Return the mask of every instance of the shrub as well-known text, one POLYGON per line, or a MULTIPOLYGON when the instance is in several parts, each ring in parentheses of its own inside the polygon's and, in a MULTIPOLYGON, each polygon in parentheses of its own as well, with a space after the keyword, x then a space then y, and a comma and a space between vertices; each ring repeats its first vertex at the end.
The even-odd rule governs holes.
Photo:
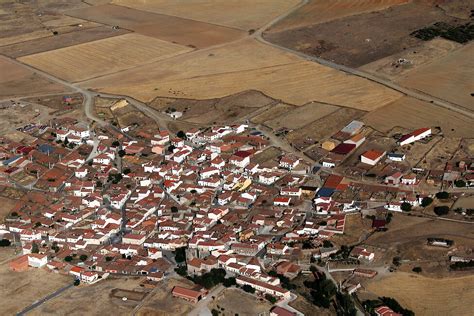
POLYGON ((409 212, 411 211, 412 207, 410 203, 404 202, 401 205, 401 207, 402 211, 409 212))
POLYGON ((448 192, 444 191, 436 193, 436 198, 439 199, 447 199, 451 196, 450 195, 448 192))
POLYGON ((81 255, 79 256, 81 257, 79 257, 81 261, 86 261, 88 257, 87 255, 83 254, 81 255))
POLYGON ((255 289, 249 285, 245 284, 246 285, 243 285, 242 289, 246 292, 251 293, 255 293, 255 289))
POLYGON ((422 268, 420 267, 415 267, 411 270, 416 273, 421 273, 422 272, 422 268))
POLYGON ((1 240, 0 241, 0 247, 7 247, 11 245, 11 242, 7 239, 3 239, 1 240))
POLYGON ((456 180, 454 183, 456 187, 464 187, 466 186, 466 182, 462 180, 456 180))
POLYGON ((448 206, 438 206, 434 208, 434 213, 439 216, 443 216, 448 214, 450 209, 449 208, 448 206))
POLYGON ((430 197, 424 197, 421 202, 421 206, 424 207, 426 207, 430 205, 433 201, 434 200, 430 197))
POLYGON ((67 262, 71 262, 73 260, 72 256, 67 256, 63 259, 67 262))
POLYGON ((265 297, 270 303, 275 304, 277 302, 277 298, 276 298, 273 296, 269 294, 265 294, 265 297))

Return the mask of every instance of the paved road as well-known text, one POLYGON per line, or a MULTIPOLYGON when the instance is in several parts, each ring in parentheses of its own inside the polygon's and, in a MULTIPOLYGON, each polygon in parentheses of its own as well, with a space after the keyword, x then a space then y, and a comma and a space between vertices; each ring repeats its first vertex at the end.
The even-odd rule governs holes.
POLYGON ((25 315, 32 310, 38 307, 44 303, 52 299, 61 294, 65 291, 69 289, 74 286, 72 282, 66 286, 59 289, 45 297, 37 301, 31 305, 22 310, 21 312, 17 313, 17 316, 21 316, 25 315))
POLYGON ((301 7, 307 4, 310 0, 303 0, 295 7, 293 9, 277 18, 255 32, 252 36, 253 37, 260 42, 265 44, 296 55, 306 60, 318 63, 331 68, 375 82, 397 91, 408 96, 454 111, 471 118, 474 118, 474 113, 466 109, 461 106, 445 100, 440 99, 422 92, 403 87, 389 80, 378 77, 372 74, 367 73, 358 69, 352 68, 342 65, 317 57, 308 55, 276 44, 268 41, 262 36, 265 31, 297 10, 301 7))

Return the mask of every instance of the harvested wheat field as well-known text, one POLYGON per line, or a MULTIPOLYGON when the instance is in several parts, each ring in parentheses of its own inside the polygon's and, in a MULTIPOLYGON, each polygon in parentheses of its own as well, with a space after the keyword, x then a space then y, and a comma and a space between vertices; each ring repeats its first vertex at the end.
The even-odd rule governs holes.
POLYGON ((366 110, 373 110, 400 98, 401 94, 385 87, 361 78, 348 75, 315 63, 303 61, 296 56, 248 39, 205 51, 197 51, 126 71, 94 80, 84 82, 82 86, 112 93, 126 94, 144 101, 150 101, 157 96, 166 97, 177 97, 193 99, 209 99, 222 97, 246 90, 258 90, 275 99, 279 99, 286 103, 300 105, 315 101, 366 110))
POLYGON ((457 104, 474 112, 474 97, 470 94, 474 93, 474 57, 474 44, 471 43, 451 54, 432 63, 417 69, 398 81, 402 85, 419 90, 437 97, 457 104))
POLYGON ((163 59, 188 51, 193 49, 185 47, 138 34, 126 34, 119 36, 113 37, 73 46, 18 58, 23 62, 59 77, 72 82, 77 82, 130 68, 136 66, 163 59), (56 62, 51 63, 52 59, 56 62))
POLYGON ((283 126, 290 129, 297 129, 302 127, 311 122, 319 119, 334 112, 339 109, 339 107, 331 105, 312 102, 303 106, 296 108, 289 112, 281 114, 266 122, 264 124, 274 129, 282 128, 283 126))
POLYGON ((57 93, 65 92, 69 91, 66 87, 49 81, 33 72, 26 69, 4 57, 0 55, 0 98, 10 98, 28 95, 40 94, 57 93))
POLYGON ((310 2, 287 17, 275 25, 270 30, 270 32, 276 32, 288 29, 302 27, 314 24, 322 23, 341 18, 352 15, 381 10, 385 9, 392 6, 406 3, 410 0, 353 0, 349 1, 345 0, 333 0, 329 1, 311 0, 310 2))
POLYGON ((251 121, 258 124, 261 124, 274 118, 282 115, 289 112, 290 111, 295 108, 294 106, 282 103, 281 103, 274 105, 267 110, 252 117, 251 121))
POLYGON ((248 33, 232 28, 171 16, 138 10, 127 7, 107 4, 98 6, 68 11, 67 14, 73 16, 109 25, 113 25, 130 30, 140 34, 156 38, 186 46, 190 46, 200 48, 220 44, 241 38, 248 33))
POLYGON ((245 31, 260 27, 283 14, 299 3, 299 0, 189 0, 185 1, 167 0, 156 0, 152 1, 142 0, 114 0, 113 3, 141 10, 164 14, 174 16, 240 29, 245 31))
POLYGON ((365 115, 363 121, 368 125, 379 131, 387 132, 396 126, 399 126, 411 130, 426 126, 440 126, 445 136, 466 137, 472 137, 474 130, 474 120, 456 112, 440 107, 433 105, 429 103, 405 96, 394 102, 365 115))
POLYGON ((372 282, 368 284, 367 289, 379 296, 386 296, 393 297, 403 306, 414 311, 416 315, 472 315, 472 310, 470 302, 474 301, 474 288, 472 285, 474 282, 474 275, 464 277, 435 279, 407 273, 397 272, 383 279, 372 282))

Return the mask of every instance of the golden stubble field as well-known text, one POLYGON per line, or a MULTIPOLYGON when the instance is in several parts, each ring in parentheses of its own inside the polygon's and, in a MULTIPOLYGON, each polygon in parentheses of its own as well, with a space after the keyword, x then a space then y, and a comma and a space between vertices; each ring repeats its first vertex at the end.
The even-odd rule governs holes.
POLYGON ((474 275, 452 278, 428 278, 420 275, 416 275, 409 273, 397 272, 385 278, 371 282, 367 286, 367 290, 379 296, 386 296, 393 297, 403 306, 414 311, 416 315, 449 315, 464 316, 472 315, 472 307, 471 303, 474 298, 474 275))
POLYGON ((412 130, 423 127, 430 126, 440 126, 445 136, 464 137, 472 137, 474 130, 474 120, 456 112, 422 101, 410 97, 404 96, 396 101, 369 113, 364 116, 363 121, 368 125, 379 131, 386 132, 390 131, 393 127, 398 126, 412 130))
POLYGON ((189 53, 135 68, 123 72, 84 82, 82 86, 105 92, 127 94, 143 101, 150 101, 157 96, 164 97, 175 97, 178 93, 180 97, 192 99, 209 99, 222 97, 247 90, 258 90, 271 97, 290 104, 303 105, 312 101, 316 101, 366 110, 373 110, 400 98, 401 94, 370 81, 343 73, 315 63, 303 61, 298 57, 260 43, 252 39, 232 42, 227 45, 189 53))
POLYGON ((262 26, 286 12, 299 3, 299 0, 189 0, 185 1, 167 0, 156 0, 152 1, 142 0, 114 0, 112 3, 140 10, 180 17, 193 20, 245 30, 255 29, 262 26))
POLYGON ((117 72, 126 69, 154 61, 163 59, 192 50, 191 48, 178 45, 153 38, 137 34, 124 34, 126 35, 117 36, 68 47, 27 56, 19 58, 20 61, 47 72, 63 79, 73 82, 82 81, 91 78, 117 72))
POLYGON ((312 0, 306 5, 296 11, 289 16, 272 27, 270 31, 274 32, 321 23, 353 15, 381 10, 391 7, 391 6, 403 4, 409 2, 409 0, 353 0, 349 1, 345 0, 336 0, 326 1, 312 0))
POLYGON ((437 97, 457 104, 471 111, 474 111, 474 99, 471 95, 474 91, 474 57, 474 43, 470 43, 452 53, 429 64, 419 67, 397 81, 402 85, 411 88, 419 90, 437 97))

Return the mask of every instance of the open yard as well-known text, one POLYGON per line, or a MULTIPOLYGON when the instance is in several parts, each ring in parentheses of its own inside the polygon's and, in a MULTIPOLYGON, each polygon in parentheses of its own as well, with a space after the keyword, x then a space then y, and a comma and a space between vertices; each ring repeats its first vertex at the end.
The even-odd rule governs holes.
POLYGON ((49 81, 31 71, 27 70, 11 61, 5 57, 0 56, 0 99, 12 98, 21 96, 38 94, 59 93, 69 91, 63 86, 49 81))
POLYGON ((137 34, 127 34, 46 52, 22 57, 19 60, 63 79, 74 82, 81 81, 126 69, 136 66, 171 57, 191 50, 190 48, 163 41, 149 37, 137 34), (51 64, 51 60, 56 61, 51 64))
POLYGON ((457 278, 443 278, 439 279, 423 277, 419 275, 397 272, 385 278, 371 282, 367 285, 367 290, 379 296, 386 296, 393 297, 403 306, 414 311, 416 315, 472 315, 472 307, 470 303, 474 300, 474 287, 472 286, 474 279, 473 275, 457 278))
POLYGON ((266 121, 264 124, 276 130, 282 127, 285 127, 289 129, 297 129, 302 127, 313 121, 317 120, 327 115, 329 115, 339 109, 337 106, 336 106, 314 102, 295 108, 289 112, 283 113, 278 116, 274 116, 273 119, 266 121))
POLYGON ((299 0, 189 0, 185 1, 165 0, 156 0, 152 1, 142 0, 112 0, 114 4, 126 6, 140 10, 153 12, 214 24, 240 29, 246 31, 259 28, 273 19, 286 12, 299 3, 299 0))
POLYGON ((272 305, 268 301, 263 299, 261 300, 257 299, 254 295, 247 293, 242 290, 238 289, 225 289, 213 302, 209 304, 210 310, 215 309, 221 311, 220 315, 227 316, 234 316, 235 314, 244 315, 259 315, 262 313, 268 313, 272 305))
MULTIPOLYGON (((36 301, 73 281, 71 277, 57 274, 49 272, 43 269, 30 269, 24 272, 12 272, 9 268, 8 262, 3 262, 0 266, 0 295, 2 298, 2 304, 0 304, 0 314, 5 315, 11 315, 15 314, 36 301)), ((2 253, 6 251, 11 254, 10 249, 0 249, 2 253)), ((0 256, 5 260, 4 255, 0 256)))
POLYGON ((258 90, 273 98, 290 104, 303 105, 312 101, 316 101, 366 110, 373 110, 398 99, 401 95, 397 92, 361 78, 350 76, 315 63, 303 61, 298 57, 249 39, 233 43, 204 51, 196 51, 125 71, 117 74, 83 82, 83 86, 102 91, 127 94, 144 101, 150 101, 157 96, 166 97, 179 97, 193 99, 209 99, 222 97, 247 90, 258 90))
POLYGON ((123 290, 122 295, 127 291, 131 291, 137 289, 142 278, 136 277, 124 278, 112 278, 101 281, 93 285, 82 285, 78 287, 74 287, 68 290, 59 296, 45 303, 29 313, 33 315, 53 314, 60 310, 62 315, 108 315, 112 310, 114 315, 129 315, 139 302, 134 300, 122 301, 122 297, 118 298, 113 294, 121 292, 117 289, 123 290))
POLYGON ((386 132, 390 131, 395 126, 399 126, 410 130, 414 130, 422 127, 431 126, 439 126, 445 136, 460 137, 472 137, 474 120, 456 112, 405 96, 394 102, 365 115, 362 120, 368 125, 379 131, 386 132))
POLYGON ((0 222, 2 222, 5 217, 9 214, 12 209, 18 202, 17 200, 12 199, 0 196, 0 206, 1 204, 0 211, 0 222))
POLYGON ((425 66, 422 66, 409 73, 398 81, 401 85, 416 89, 454 103, 459 105, 471 111, 474 111, 474 98, 471 93, 474 93, 474 58, 471 57, 474 55, 474 43, 471 43, 447 56, 425 66))
POLYGON ((315 24, 318 24, 341 18, 348 16, 385 9, 391 6, 407 3, 410 0, 353 0, 349 1, 345 0, 335 0, 327 1, 311 0, 310 2, 273 26, 270 30, 270 32, 275 32, 302 27, 315 24))
POLYGON ((191 311, 194 305, 182 299, 172 297, 171 292, 174 286, 180 286, 189 288, 193 288, 194 284, 189 280, 181 278, 172 278, 158 284, 157 291, 147 298, 147 302, 137 311, 136 315, 141 316, 164 316, 185 315, 191 311))
MULTIPOLYGON (((106 4, 103 5, 68 11, 69 15, 113 26, 117 26, 128 30, 132 30, 137 33, 175 43, 186 46, 190 46, 200 48, 223 43, 243 37, 246 33, 240 30, 182 18, 175 16, 166 15, 143 11, 116 5, 106 4)), ((195 12, 202 12, 201 8, 195 12)), ((155 1, 147 3, 155 3, 155 1)))

